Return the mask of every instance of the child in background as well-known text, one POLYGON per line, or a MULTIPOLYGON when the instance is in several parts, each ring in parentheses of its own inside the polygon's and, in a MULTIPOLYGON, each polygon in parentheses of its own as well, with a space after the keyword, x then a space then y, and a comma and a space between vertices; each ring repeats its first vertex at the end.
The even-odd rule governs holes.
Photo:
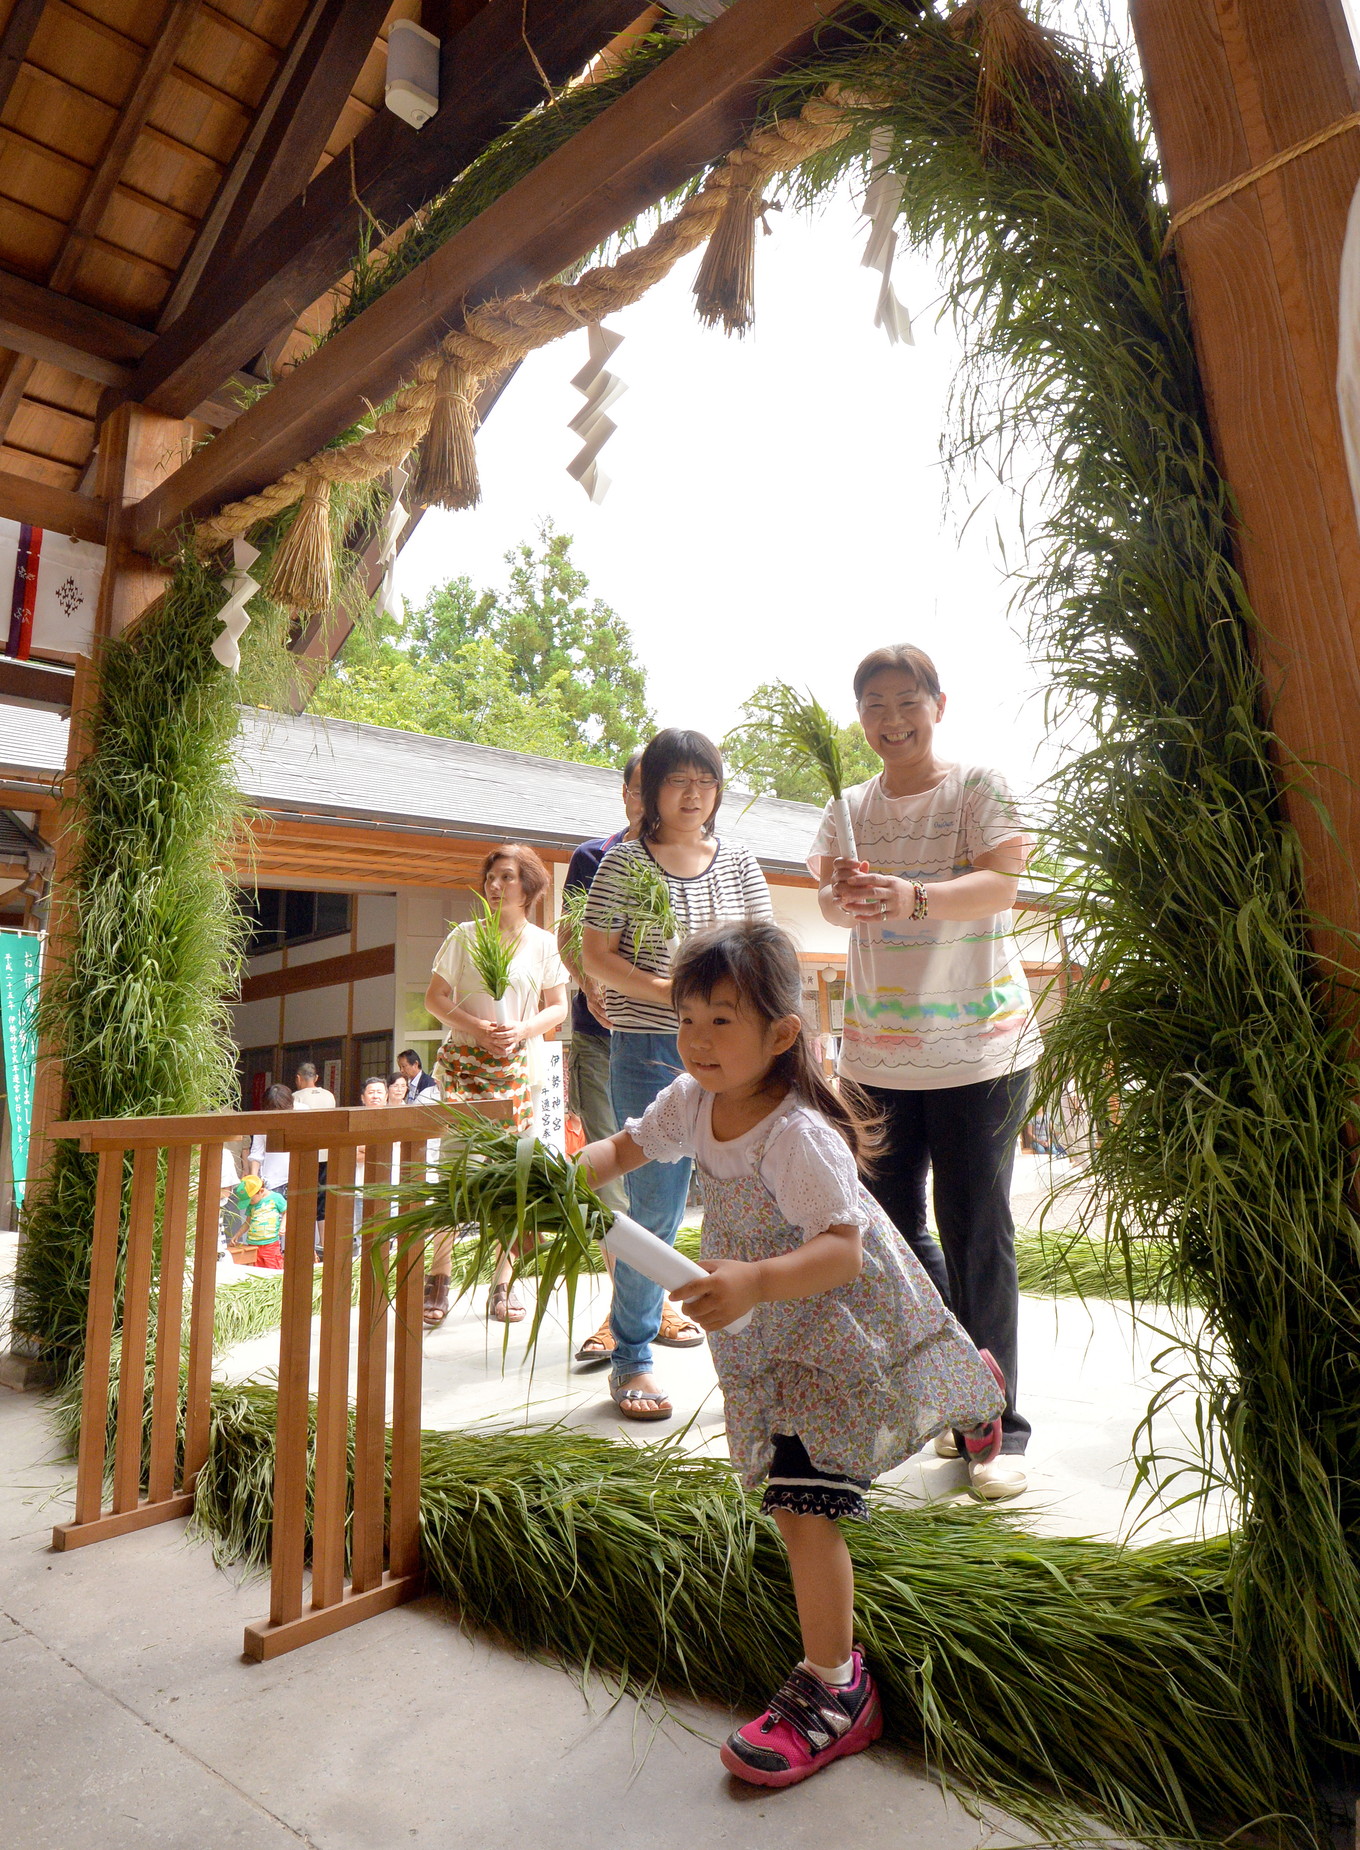
POLYGON ((876 1686, 853 1639, 853 1566, 838 1519, 868 1520, 869 1482, 948 1428, 960 1430, 970 1457, 991 1457, 1000 1446, 1004 1385, 992 1360, 974 1348, 891 1223, 857 1178, 857 1157, 872 1152, 873 1136, 863 1118, 817 1072, 799 1013, 801 983, 796 950, 776 925, 760 921, 716 927, 688 939, 673 963, 673 992, 683 1073, 616 1136, 587 1146, 581 1157, 593 1182, 609 1181, 649 1162, 694 1158, 704 1179, 702 1266, 709 1276, 675 1294, 707 1330, 724 1396, 730 1456, 747 1489, 766 1483, 762 1509, 773 1516, 787 1549, 805 1655, 759 1718, 732 1734, 721 1752, 727 1770, 756 1785, 789 1786, 879 1739, 884 1722, 876 1686), (756 1315, 740 1334, 725 1328, 752 1308, 756 1315))
POLYGON ((252 1264, 265 1269, 283 1269, 282 1237, 286 1203, 283 1194, 266 1187, 260 1176, 251 1174, 246 1176, 233 1192, 236 1205, 244 1210, 243 1240, 252 1250, 252 1264))

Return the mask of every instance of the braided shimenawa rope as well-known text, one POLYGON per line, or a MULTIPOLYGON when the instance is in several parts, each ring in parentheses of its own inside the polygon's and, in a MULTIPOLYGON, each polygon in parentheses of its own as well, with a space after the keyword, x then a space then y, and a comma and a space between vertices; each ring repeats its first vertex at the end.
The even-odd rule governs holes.
POLYGON ((637 301, 684 257, 709 239, 723 214, 727 187, 761 184, 842 140, 855 124, 850 111, 872 102, 832 84, 794 116, 755 131, 644 244, 624 254, 612 265, 592 268, 571 284, 549 282, 530 292, 487 302, 467 312, 462 328, 449 334, 424 360, 368 434, 343 447, 323 450, 287 471, 271 487, 223 507, 217 515, 196 523, 194 547, 203 556, 300 500, 312 481, 356 484, 375 480, 401 461, 426 434, 434 408, 438 375, 446 362, 458 361, 471 392, 476 384, 562 336, 637 301))

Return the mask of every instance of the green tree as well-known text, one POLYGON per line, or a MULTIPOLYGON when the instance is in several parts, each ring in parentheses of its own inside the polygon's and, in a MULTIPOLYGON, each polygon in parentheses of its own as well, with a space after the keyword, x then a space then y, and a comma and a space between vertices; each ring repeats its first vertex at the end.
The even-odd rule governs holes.
MULTIPOLYGON (((822 805, 828 799, 826 785, 815 767, 799 760, 763 726, 758 707, 772 693, 772 684, 762 684, 742 703, 740 725, 724 740, 724 756, 733 781, 757 793, 822 805)), ((868 745, 857 722, 839 728, 839 736, 848 782, 857 783, 868 779, 881 768, 880 762, 868 745)))
POLYGON ((588 581, 570 559, 571 538, 542 522, 536 546, 521 544, 505 556, 511 571, 507 590, 477 590, 465 575, 445 582, 409 615, 404 627, 382 618, 373 631, 355 630, 336 665, 320 680, 309 707, 316 713, 452 737, 548 756, 613 764, 654 726, 646 701, 646 680, 625 621, 600 600, 587 603, 588 581))

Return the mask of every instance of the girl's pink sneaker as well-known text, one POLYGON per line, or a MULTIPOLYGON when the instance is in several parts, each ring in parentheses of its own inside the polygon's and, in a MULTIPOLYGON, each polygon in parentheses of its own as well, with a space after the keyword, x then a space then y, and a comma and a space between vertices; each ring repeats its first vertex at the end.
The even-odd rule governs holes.
MULTIPOLYGON (((964 1452, 969 1464, 989 1463, 999 1455, 1003 1437, 1002 1417, 998 1416, 976 1429, 963 1434, 964 1452)), ((1007 1386, 1003 1372, 989 1351, 981 1348, 978 1354, 993 1376, 1004 1398, 1007 1392, 1007 1386)))
POLYGON ((848 1685, 832 1687, 800 1665, 773 1697, 765 1713, 731 1735, 721 1750, 721 1761, 730 1772, 747 1782, 769 1787, 782 1787, 801 1782, 835 1760, 863 1750, 881 1737, 884 1723, 880 1697, 859 1649, 854 1650, 854 1675, 848 1685))

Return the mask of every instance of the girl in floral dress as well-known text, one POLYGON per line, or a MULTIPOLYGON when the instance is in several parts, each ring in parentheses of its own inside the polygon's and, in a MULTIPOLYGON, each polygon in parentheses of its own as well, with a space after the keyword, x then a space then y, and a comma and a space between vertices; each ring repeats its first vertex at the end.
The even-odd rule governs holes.
POLYGON ((733 1464, 748 1489, 765 1483, 763 1509, 774 1516, 788 1553, 805 1655, 761 1716, 732 1735, 721 1752, 727 1769, 752 1784, 791 1785, 880 1737, 883 1717, 875 1684, 853 1642, 853 1568, 838 1519, 867 1520, 869 1483, 948 1428, 961 1432, 970 1457, 991 1456, 1000 1444, 1004 1387, 994 1363, 974 1348, 895 1229, 858 1179, 856 1162, 874 1142, 862 1118, 816 1071, 799 1014, 800 974, 794 945, 773 923, 721 925, 689 939, 677 956, 672 977, 683 1073, 615 1137, 589 1145, 581 1157, 594 1181, 608 1181, 648 1163, 695 1159, 704 1179, 703 1278, 676 1294, 711 1335, 733 1464), (739 1334, 726 1329, 749 1309, 755 1316, 739 1334))

